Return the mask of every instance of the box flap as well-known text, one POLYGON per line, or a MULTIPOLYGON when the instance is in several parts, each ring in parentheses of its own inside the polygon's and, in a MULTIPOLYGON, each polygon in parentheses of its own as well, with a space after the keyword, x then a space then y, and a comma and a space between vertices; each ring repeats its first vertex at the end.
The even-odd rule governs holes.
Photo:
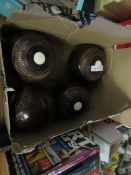
POLYGON ((131 127, 131 108, 128 109, 123 111, 115 115, 108 116, 114 120, 126 125, 129 127, 131 127))
POLYGON ((25 132, 19 131, 15 132, 15 130, 12 134, 13 138, 13 142, 15 143, 19 143, 21 145, 25 146, 30 145, 34 145, 39 142, 39 141, 43 139, 43 140, 48 138, 53 137, 57 135, 62 134, 76 128, 78 128, 83 125, 83 126, 88 123, 87 122, 95 120, 99 120, 104 117, 93 112, 87 112, 89 113, 85 113, 79 117, 78 117, 74 120, 61 120, 63 119, 53 121, 48 123, 45 124, 47 125, 44 125, 42 130, 33 132, 28 132, 25 136, 25 132))
POLYGON ((13 13, 9 19, 8 18, 8 23, 10 23, 22 29, 30 30, 34 30, 46 33, 54 36, 64 40, 67 40, 68 36, 73 33, 77 30, 79 29, 79 27, 77 23, 71 21, 66 18, 59 17, 53 16, 36 16, 25 11, 26 12, 17 12, 13 13))
POLYGON ((127 43, 131 41, 131 30, 126 30, 126 28, 122 27, 119 25, 107 20, 103 18, 97 17, 95 20, 94 19, 90 25, 78 30, 71 36, 70 41, 73 43, 80 44, 89 42, 92 43, 103 46, 104 47, 109 47, 114 45, 117 43, 127 43))
POLYGON ((50 34, 67 41, 68 42, 69 42, 73 45, 77 45, 87 43, 93 43, 104 47, 108 47, 119 43, 126 43, 131 42, 131 31, 119 25, 102 18, 97 17, 90 25, 83 28, 80 28, 78 24, 72 21, 65 18, 52 16, 50 17, 44 16, 40 16, 39 19, 37 15, 34 19, 34 15, 28 14, 25 13, 27 12, 16 12, 9 18, 8 22, 14 24, 14 25, 23 29, 31 30, 35 30, 43 32, 50 34))
POLYGON ((107 143, 111 145, 116 142, 121 140, 122 137, 120 133, 117 132, 115 128, 121 124, 117 122, 110 122, 107 120, 102 120, 104 121, 96 122, 91 124, 91 132, 92 132, 96 135, 101 139, 102 139, 107 143), (113 134, 113 138, 112 136, 113 134))
POLYGON ((47 18, 48 19, 53 17, 50 15, 50 14, 46 16, 46 13, 42 14, 38 14, 40 13, 36 14, 35 12, 35 14, 31 12, 28 10, 21 10, 23 11, 20 10, 18 11, 13 12, 9 18, 8 17, 8 21, 14 21, 12 22, 19 21, 26 21, 27 20, 28 21, 33 19, 34 20, 43 19, 43 16, 45 20, 47 18))

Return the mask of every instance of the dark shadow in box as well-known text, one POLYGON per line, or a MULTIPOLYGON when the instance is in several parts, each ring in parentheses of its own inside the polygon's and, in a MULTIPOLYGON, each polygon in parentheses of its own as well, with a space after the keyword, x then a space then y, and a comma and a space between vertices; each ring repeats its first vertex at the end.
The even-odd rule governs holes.
POLYGON ((21 79, 15 70, 12 63, 11 52, 12 47, 13 43, 13 38, 16 34, 19 31, 17 30, 16 29, 11 27, 12 28, 7 29, 6 25, 5 24, 2 28, 2 52, 4 60, 4 65, 6 76, 7 86, 10 87, 14 88, 15 90, 19 90, 17 89, 21 88, 22 84, 22 80, 21 79))
POLYGON ((7 132, 7 129, 4 127, 6 126, 0 125, 0 148, 6 147, 12 144, 11 143, 9 136, 7 132))

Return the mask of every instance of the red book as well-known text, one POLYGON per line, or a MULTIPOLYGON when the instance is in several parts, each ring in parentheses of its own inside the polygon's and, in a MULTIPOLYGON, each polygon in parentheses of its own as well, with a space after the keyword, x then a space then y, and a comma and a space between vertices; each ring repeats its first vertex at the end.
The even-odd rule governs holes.
POLYGON ((99 168, 96 168, 96 169, 90 172, 87 172, 86 174, 86 172, 81 175, 99 175, 99 168))

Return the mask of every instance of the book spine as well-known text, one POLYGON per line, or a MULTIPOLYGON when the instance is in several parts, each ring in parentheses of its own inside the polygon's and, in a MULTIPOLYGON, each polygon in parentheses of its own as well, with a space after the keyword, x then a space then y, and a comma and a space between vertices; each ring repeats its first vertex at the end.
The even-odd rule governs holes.
POLYGON ((43 151, 45 154, 47 158, 48 158, 52 165, 54 165, 54 162, 53 161, 45 150, 43 148, 43 151))
POLYGON ((81 174, 82 175, 99 175, 99 168, 94 169, 93 171, 89 172, 87 171, 81 174))
POLYGON ((55 139, 63 146, 61 147, 65 147, 63 148, 68 152, 69 152, 73 149, 69 146, 62 140, 58 137, 55 139))
POLYGON ((21 155, 17 155, 13 153, 14 152, 10 150, 10 151, 7 152, 6 155, 7 160, 9 167, 10 174, 16 175, 19 174, 26 174, 31 175, 31 173, 27 163, 26 162, 23 156, 21 155))
POLYGON ((55 141, 51 142, 51 146, 52 148, 58 155, 62 160, 68 157, 69 157, 69 155, 67 151, 61 146, 62 145, 57 142, 57 141, 53 140, 55 141))
POLYGON ((19 157, 21 160, 25 168, 24 168, 27 174, 30 175, 31 175, 31 173, 27 163, 23 155, 19 155, 19 157))
POLYGON ((53 161, 53 165, 57 164, 62 161, 61 160, 60 158, 52 148, 53 147, 49 146, 44 149, 47 156, 52 163, 53 161))
POLYGON ((80 175, 84 172, 87 171, 91 172, 93 168, 94 169, 99 167, 99 161, 94 161, 90 163, 85 163, 84 165, 79 168, 75 168, 75 170, 69 173, 71 174, 68 175, 77 175, 75 174, 80 175))

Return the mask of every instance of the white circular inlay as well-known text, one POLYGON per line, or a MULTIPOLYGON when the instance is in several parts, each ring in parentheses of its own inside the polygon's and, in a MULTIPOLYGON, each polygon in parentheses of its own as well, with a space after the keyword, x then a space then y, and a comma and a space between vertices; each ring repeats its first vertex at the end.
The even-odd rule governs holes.
POLYGON ((101 61, 99 60, 97 60, 94 65, 91 66, 91 72, 100 72, 104 70, 104 67, 101 61))
POLYGON ((80 111, 82 108, 82 103, 80 102, 76 102, 74 105, 74 110, 76 111, 80 111))
POLYGON ((45 63, 46 58, 44 53, 40 52, 36 52, 34 55, 34 61, 37 65, 41 65, 45 63))

